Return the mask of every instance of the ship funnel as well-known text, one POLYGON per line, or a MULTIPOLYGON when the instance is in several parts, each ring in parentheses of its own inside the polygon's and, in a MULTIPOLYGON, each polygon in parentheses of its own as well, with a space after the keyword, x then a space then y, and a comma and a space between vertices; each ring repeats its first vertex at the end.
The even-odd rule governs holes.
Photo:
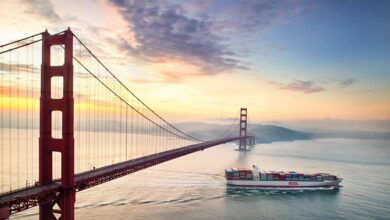
POLYGON ((251 166, 254 168, 252 170, 254 179, 257 180, 260 178, 259 175, 259 168, 255 165, 251 166))

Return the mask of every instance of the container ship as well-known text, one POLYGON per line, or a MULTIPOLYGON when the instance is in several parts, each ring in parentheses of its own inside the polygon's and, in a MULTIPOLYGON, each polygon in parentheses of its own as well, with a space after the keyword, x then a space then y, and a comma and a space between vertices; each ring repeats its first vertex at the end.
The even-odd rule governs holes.
POLYGON ((240 169, 234 168, 225 170, 225 175, 227 182, 227 186, 252 187, 260 188, 291 189, 314 188, 339 188, 342 178, 337 177, 337 176, 324 173, 307 174, 293 171, 285 172, 264 171, 260 171, 257 166, 253 165, 252 170, 248 169, 240 169))

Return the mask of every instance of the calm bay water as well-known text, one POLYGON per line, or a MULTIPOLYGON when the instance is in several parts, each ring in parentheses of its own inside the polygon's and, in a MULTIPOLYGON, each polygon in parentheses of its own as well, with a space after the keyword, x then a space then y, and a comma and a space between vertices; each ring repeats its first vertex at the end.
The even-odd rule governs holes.
MULTIPOLYGON (((233 144, 226 144, 186 156, 110 182, 77 194, 76 211, 76 219, 230 219, 390 219, 390 141, 374 140, 334 139, 321 139, 323 140, 286 142, 256 145, 250 152, 240 152, 233 150, 238 147, 233 144), (263 170, 293 170, 305 172, 327 172, 339 175, 344 178, 341 190, 309 190, 294 192, 287 191, 230 189, 225 186, 224 169, 232 167, 249 167, 253 164, 257 164, 263 170)), ((13 219, 38 219, 37 208, 13 215, 13 219)))

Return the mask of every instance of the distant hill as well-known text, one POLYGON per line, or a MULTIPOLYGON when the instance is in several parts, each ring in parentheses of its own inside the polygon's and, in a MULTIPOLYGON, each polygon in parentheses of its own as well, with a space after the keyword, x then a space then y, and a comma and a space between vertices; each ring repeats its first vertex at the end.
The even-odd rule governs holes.
MULTIPOLYGON (((248 125, 249 135, 256 135, 256 143, 267 143, 283 141, 306 140, 328 138, 343 138, 366 139, 379 139, 390 140, 390 132, 377 132, 357 131, 335 130, 326 130, 314 129, 308 130, 289 128, 284 127, 289 126, 278 122, 277 125, 273 124, 252 124, 248 125)), ((238 135, 238 128, 223 124, 216 124, 197 122, 192 122, 188 123, 182 123, 176 125, 178 128, 190 134, 203 140, 208 140, 222 137, 227 135, 231 136, 234 135, 238 135)))
POLYGON ((183 123, 175 124, 175 126, 181 130, 186 131, 184 132, 202 131, 216 129, 221 129, 220 133, 222 130, 227 128, 228 125, 219 124, 215 124, 200 122, 186 122, 188 123, 183 123))
POLYGON ((298 131, 278 126, 274 125, 254 125, 256 126, 252 126, 251 133, 256 136, 256 139, 257 143, 269 143, 277 141, 284 141, 305 140, 309 140, 314 138, 313 134, 306 132, 298 131))
POLYGON ((325 138, 344 138, 363 139, 375 139, 390 140, 390 132, 379 132, 359 131, 355 131, 335 130, 322 130, 316 129, 318 130, 312 130, 311 132, 313 135, 313 137, 318 139, 325 138))
MULTIPOLYGON (((275 125, 270 125, 252 124, 247 127, 250 127, 250 135, 256 135, 256 143, 269 143, 277 141, 283 141, 306 140, 313 139, 313 135, 308 132, 303 132, 290 129, 275 125)), ((212 124, 206 123, 195 122, 193 123, 185 123, 177 124, 177 127, 193 136, 197 137, 201 139, 206 140, 217 138, 226 135, 238 135, 238 127, 231 127, 231 125, 212 124)))

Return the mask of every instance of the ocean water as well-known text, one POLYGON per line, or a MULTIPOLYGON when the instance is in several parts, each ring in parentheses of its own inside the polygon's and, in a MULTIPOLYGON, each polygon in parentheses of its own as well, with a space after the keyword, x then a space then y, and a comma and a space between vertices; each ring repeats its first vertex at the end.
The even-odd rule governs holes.
MULTIPOLYGON (((253 147, 247 152, 238 152, 236 144, 227 144, 212 148, 176 159, 81 192, 77 194, 76 211, 76 219, 181 219, 238 219, 242 220, 247 219, 390 219, 390 141, 376 140, 336 139, 321 139, 314 141, 278 142, 270 144, 260 144, 253 147), (225 183, 224 174, 224 169, 234 167, 249 167, 256 163, 261 169, 278 171, 327 172, 338 175, 344 179, 339 190, 318 190, 284 191, 228 188, 225 183)), ((14 215, 11 219, 38 219, 37 207, 14 215)))

